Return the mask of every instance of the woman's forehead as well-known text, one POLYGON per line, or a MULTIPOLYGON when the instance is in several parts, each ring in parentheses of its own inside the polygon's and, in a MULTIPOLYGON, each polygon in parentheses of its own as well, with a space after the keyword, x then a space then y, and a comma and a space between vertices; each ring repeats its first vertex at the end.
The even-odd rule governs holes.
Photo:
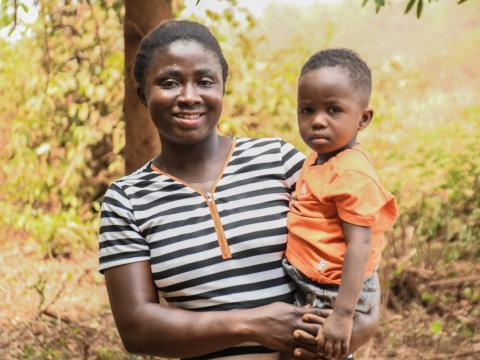
POLYGON ((193 41, 183 41, 177 41, 164 48, 160 48, 156 50, 152 57, 150 69, 154 68, 165 67, 178 68, 187 66, 191 68, 209 68, 213 71, 222 71, 220 61, 214 52, 206 48, 200 43, 193 41))
POLYGON ((222 76, 222 67, 216 55, 213 51, 207 49, 201 44, 194 41, 178 41, 173 43, 167 48, 157 50, 147 71, 147 78, 151 76, 155 77, 160 75, 164 76, 168 75, 176 77, 185 74, 193 74, 203 76, 222 76))
POLYGON ((166 47, 157 49, 154 55, 154 59, 157 60, 163 58, 177 58, 181 59, 183 58, 188 59, 193 57, 197 59, 205 59, 206 62, 213 59, 219 63, 218 56, 211 50, 207 48, 199 42, 194 40, 182 40, 184 39, 173 42, 166 47))

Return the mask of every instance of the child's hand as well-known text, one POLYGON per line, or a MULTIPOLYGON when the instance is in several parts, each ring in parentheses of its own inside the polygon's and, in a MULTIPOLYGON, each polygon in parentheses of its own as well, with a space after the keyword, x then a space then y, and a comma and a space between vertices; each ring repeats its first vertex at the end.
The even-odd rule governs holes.
POLYGON ((317 350, 318 354, 322 355, 326 358, 343 358, 347 356, 351 337, 353 322, 353 317, 340 315, 334 311, 325 321, 322 328, 319 331, 317 335, 317 350))

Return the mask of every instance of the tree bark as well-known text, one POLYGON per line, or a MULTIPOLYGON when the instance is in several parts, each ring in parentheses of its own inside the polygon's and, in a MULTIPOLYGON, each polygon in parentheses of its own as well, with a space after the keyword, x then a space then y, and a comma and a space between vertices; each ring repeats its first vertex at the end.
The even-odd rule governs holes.
POLYGON ((142 38, 162 21, 166 19, 172 18, 172 0, 125 0, 124 40, 125 52, 125 91, 123 107, 126 136, 126 142, 124 156, 126 173, 130 173, 140 167, 147 161, 155 156, 160 150, 160 145, 157 132, 145 108, 139 101, 136 92, 136 85, 133 73, 133 68, 136 51, 142 38))

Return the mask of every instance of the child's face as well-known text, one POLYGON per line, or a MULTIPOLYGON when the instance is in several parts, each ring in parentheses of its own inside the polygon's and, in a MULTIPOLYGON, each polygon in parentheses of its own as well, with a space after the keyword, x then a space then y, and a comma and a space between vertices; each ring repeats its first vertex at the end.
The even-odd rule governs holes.
POLYGON ((213 52, 206 49, 200 44, 194 41, 178 41, 173 43, 165 50, 159 50, 146 73, 145 82, 144 102, 163 142, 167 141, 179 144, 192 144, 199 143, 215 133, 216 126, 221 114, 223 98, 223 82, 221 65, 213 52))
POLYGON ((372 111, 364 106, 360 97, 354 90, 351 84, 348 71, 340 67, 324 67, 308 71, 300 77, 298 89, 298 121, 300 133, 306 144, 313 150, 321 154, 326 154, 347 147, 356 137, 358 131, 366 127, 371 119, 372 111))

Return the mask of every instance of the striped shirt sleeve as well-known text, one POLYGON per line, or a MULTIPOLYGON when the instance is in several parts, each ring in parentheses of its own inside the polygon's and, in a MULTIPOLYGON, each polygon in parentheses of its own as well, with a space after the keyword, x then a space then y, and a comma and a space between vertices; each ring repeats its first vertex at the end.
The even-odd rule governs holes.
POLYGON ((99 234, 99 252, 100 272, 103 273, 105 269, 112 267, 135 262, 150 260, 150 254, 149 247, 136 224, 132 205, 130 200, 125 192, 121 187, 114 183, 107 191, 104 198, 101 209, 101 216, 99 234))
POLYGON ((299 151, 292 145, 282 140, 281 143, 281 147, 280 151, 281 153, 283 166, 285 171, 285 177, 288 184, 291 188, 295 185, 305 158, 303 154, 299 151))

